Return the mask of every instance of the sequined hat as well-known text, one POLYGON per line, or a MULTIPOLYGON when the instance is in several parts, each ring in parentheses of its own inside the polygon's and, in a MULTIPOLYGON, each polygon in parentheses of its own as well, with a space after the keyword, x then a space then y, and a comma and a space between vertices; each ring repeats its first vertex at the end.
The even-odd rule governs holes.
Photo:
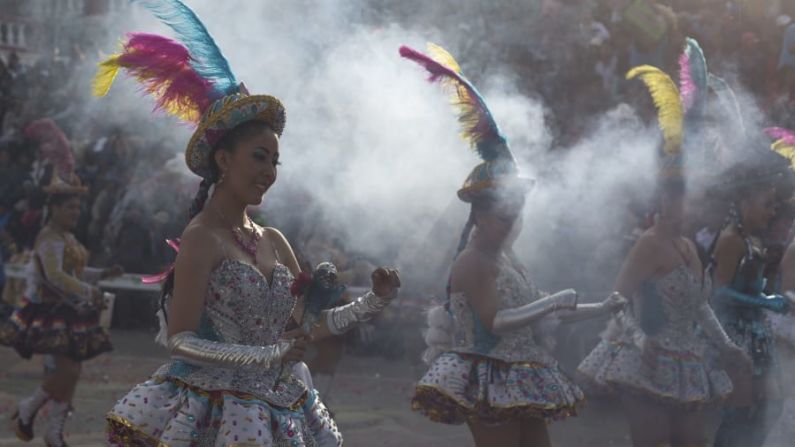
POLYGON ((264 95, 251 95, 243 85, 237 81, 227 61, 204 25, 195 14, 179 0, 139 0, 140 4, 148 9, 176 33, 178 40, 147 33, 130 33, 121 46, 121 51, 101 62, 93 83, 94 95, 105 96, 120 70, 124 70, 144 85, 144 90, 156 99, 156 109, 163 110, 197 127, 186 149, 186 163, 191 171, 206 179, 212 175, 209 156, 214 146, 227 132, 248 121, 260 120, 269 126, 281 137, 286 119, 285 107, 276 97, 264 95))
POLYGON ((242 92, 226 96, 214 102, 204 114, 186 149, 185 158, 188 167, 191 171, 204 178, 208 178, 211 174, 209 157, 215 144, 229 131, 239 125, 249 121, 261 121, 268 125, 278 136, 282 135, 286 121, 286 111, 280 100, 272 96, 264 95, 250 95, 242 92))

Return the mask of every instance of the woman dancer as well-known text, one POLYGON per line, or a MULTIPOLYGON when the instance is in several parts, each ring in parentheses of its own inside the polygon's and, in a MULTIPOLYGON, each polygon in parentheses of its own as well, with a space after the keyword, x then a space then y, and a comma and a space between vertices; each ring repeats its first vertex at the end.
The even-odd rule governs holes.
POLYGON ((401 55, 422 65, 431 73, 433 81, 439 79, 452 87, 454 104, 462 107, 461 119, 465 132, 484 161, 473 170, 458 193, 460 199, 471 205, 471 213, 461 238, 459 251, 451 270, 447 309, 437 308, 429 314, 431 326, 427 340, 431 346, 425 357, 431 367, 417 384, 412 406, 433 421, 450 424, 467 423, 477 446, 550 446, 546 421, 573 415, 584 397, 581 391, 563 372, 556 361, 540 343, 540 324, 545 316, 558 316, 567 319, 589 318, 621 308, 625 303, 621 297, 614 296, 602 303, 577 306, 577 293, 570 289, 546 297, 541 294, 513 253, 512 246, 521 228, 524 197, 533 182, 519 176, 516 163, 507 144, 478 92, 461 73, 454 58, 438 46, 429 45, 433 58, 406 47, 400 48, 401 55), (452 330, 452 343, 444 337, 448 330, 452 330))
POLYGON ((23 358, 29 358, 34 354, 50 354, 54 360, 54 368, 32 395, 20 401, 13 417, 14 430, 19 440, 30 441, 34 436, 33 425, 37 412, 49 401, 48 426, 44 439, 47 446, 64 446, 63 431, 80 374, 82 362, 112 349, 108 333, 99 325, 99 315, 102 305, 102 294, 94 284, 99 280, 122 274, 120 267, 108 269, 94 269, 86 267, 88 252, 72 233, 80 216, 83 196, 88 192, 74 172, 74 161, 68 141, 52 120, 44 119, 33 123, 26 129, 26 133, 40 136, 42 154, 52 167, 52 181, 42 189, 47 195, 47 222, 36 237, 32 258, 29 265, 26 292, 20 307, 13 313, 10 319, 0 324, 0 343, 14 347, 23 358))
MULTIPOLYGON (((774 313, 769 315, 773 332, 776 338, 777 346, 779 351, 782 371, 791 371, 795 365, 795 322, 792 313, 784 314, 774 313)), ((775 425, 769 432, 767 443, 773 445, 779 445, 795 436, 795 397, 791 391, 795 383, 790 375, 784 375, 782 383, 784 389, 781 397, 783 401, 781 416, 775 425)), ((795 226, 791 226, 786 240, 788 241, 778 269, 779 277, 779 285, 778 290, 785 296, 791 297, 795 295, 795 243, 794 237, 795 226)), ((795 132, 787 129, 777 128, 770 128, 765 131, 777 141, 771 146, 773 150, 791 159, 791 155, 795 149, 795 132)), ((787 206, 792 206, 794 200, 790 198, 787 206)))
POLYGON ((710 278, 704 274, 695 244, 683 236, 685 187, 683 146, 692 150, 702 150, 699 135, 706 94, 706 63, 697 42, 688 38, 682 60, 682 79, 701 78, 704 83, 679 91, 673 81, 659 69, 649 66, 637 67, 629 72, 628 79, 640 78, 648 87, 658 109, 664 144, 658 179, 658 215, 655 224, 641 236, 627 257, 615 285, 616 292, 632 298, 632 306, 612 321, 602 341, 579 367, 579 371, 589 384, 612 389, 619 394, 629 421, 633 443, 635 447, 678 446, 703 446, 707 443, 705 405, 720 402, 732 392, 732 383, 727 373, 716 367, 709 340, 716 346, 721 361, 747 365, 748 361, 743 351, 730 340, 719 323, 708 301, 711 290, 710 278))
POLYGON ((754 363, 748 393, 738 405, 724 409, 715 443, 716 447, 763 445, 769 431, 780 415, 783 400, 774 338, 768 312, 787 314, 792 306, 792 300, 776 294, 769 295, 765 278, 766 252, 760 236, 767 228, 776 211, 776 185, 784 171, 770 151, 756 140, 750 140, 735 145, 752 158, 751 162, 746 158, 727 173, 728 180, 718 188, 727 196, 731 206, 726 226, 717 237, 712 250, 712 266, 715 288, 713 300, 717 315, 732 340, 745 350, 754 363))
MULTIPOLYGON (((142 2, 176 31, 186 46, 164 37, 146 34, 130 34, 121 53, 104 62, 96 80, 97 93, 105 94, 115 71, 122 67, 143 81, 166 110, 175 111, 198 126, 186 149, 186 165, 203 180, 190 211, 190 221, 183 233, 174 269, 169 273, 163 289, 167 342, 173 359, 120 400, 108 414, 109 444, 120 446, 145 445, 194 446, 260 445, 335 446, 343 443, 335 423, 314 389, 293 373, 292 363, 301 360, 306 336, 303 331, 305 302, 291 293, 291 284, 300 271, 291 247, 279 231, 254 224, 245 212, 246 206, 257 205, 276 179, 280 156, 279 138, 285 126, 285 109, 276 97, 249 94, 235 79, 218 48, 196 16, 179 1, 142 2), (286 333, 288 324, 297 328, 286 333)), ((396 295, 399 282, 396 271, 381 268, 373 273, 373 290, 350 304, 321 312, 309 336, 318 337, 342 333, 362 321, 366 321, 384 309, 396 295)))

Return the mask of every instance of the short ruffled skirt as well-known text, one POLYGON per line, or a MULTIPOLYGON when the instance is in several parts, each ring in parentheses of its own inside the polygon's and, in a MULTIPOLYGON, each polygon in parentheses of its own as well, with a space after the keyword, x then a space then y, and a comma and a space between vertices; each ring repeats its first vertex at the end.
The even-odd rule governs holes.
POLYGON ((23 299, 20 305, 6 318, 0 321, 0 345, 12 347, 24 358, 28 359, 34 354, 62 355, 77 361, 87 360, 113 349, 108 332, 100 325, 98 312, 79 313, 67 305, 52 303, 36 303, 23 299))
POLYGON ((427 372, 417 384, 411 406, 434 421, 449 424, 461 424, 472 419, 488 424, 498 424, 513 420, 531 418, 558 420, 577 414, 577 407, 584 402, 584 394, 558 366, 532 362, 507 362, 478 355, 447 352, 435 359, 427 372))
POLYGON ((628 342, 602 340, 592 352, 583 360, 578 369, 579 375, 588 386, 600 391, 627 393, 650 399, 662 404, 680 406, 699 406, 723 401, 731 394, 732 388, 731 380, 725 371, 711 366, 711 361, 688 351, 675 351, 658 349, 655 369, 643 362, 640 349, 628 342))
POLYGON ((176 380, 153 379, 138 385, 116 404, 107 416, 108 445, 121 447, 140 446, 196 447, 213 446, 342 446, 342 437, 328 410, 318 397, 316 391, 311 390, 292 408, 279 408, 253 396, 224 391, 205 391, 176 380))

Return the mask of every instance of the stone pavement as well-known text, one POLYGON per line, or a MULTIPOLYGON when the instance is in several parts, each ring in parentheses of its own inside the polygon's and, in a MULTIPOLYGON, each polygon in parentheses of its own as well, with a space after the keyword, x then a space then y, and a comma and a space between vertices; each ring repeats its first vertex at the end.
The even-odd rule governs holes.
MULTIPOLYGON (((389 362, 382 359, 346 356, 341 363, 331 393, 324 398, 335 413, 348 447, 366 446, 391 447, 419 446, 432 447, 473 446, 465 426, 447 426, 430 422, 410 410, 409 402, 414 380, 422 373, 422 367, 401 362, 389 362)), ((104 414, 118 398, 156 369, 165 358, 165 352, 152 342, 153 334, 141 331, 113 331, 113 337, 116 351, 86 363, 75 401, 76 411, 67 423, 67 439, 72 446, 104 446, 104 414)), ((580 417, 553 424, 552 437, 556 446, 577 447, 629 447, 626 425, 614 406, 592 401, 580 417)), ((39 437, 28 444, 18 442, 9 428, 8 420, 18 399, 34 390, 42 374, 41 357, 25 362, 10 349, 0 348, 0 447, 43 445, 39 437)), ((43 431, 43 426, 36 426, 37 434, 43 431)))

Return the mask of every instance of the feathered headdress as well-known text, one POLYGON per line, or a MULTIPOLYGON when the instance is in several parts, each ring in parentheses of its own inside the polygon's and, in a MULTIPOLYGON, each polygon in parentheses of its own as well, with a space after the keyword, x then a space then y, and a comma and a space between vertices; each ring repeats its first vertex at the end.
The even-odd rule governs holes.
POLYGON ((176 33, 179 41, 157 35, 142 33, 129 34, 121 46, 121 52, 113 55, 101 62, 93 83, 94 95, 106 96, 119 71, 123 69, 143 84, 145 91, 156 99, 156 109, 162 110, 198 127, 186 150, 186 162, 192 171, 205 178, 210 177, 209 152, 225 132, 246 121, 260 120, 268 124, 280 136, 285 122, 285 110, 278 98, 262 95, 249 95, 243 85, 238 83, 227 61, 206 28, 193 11, 178 0, 138 0, 140 4, 149 10, 176 33))
POLYGON ((652 98, 658 113, 658 123, 663 135, 664 143, 664 153, 669 156, 674 156, 680 154, 683 137, 684 112, 678 88, 672 79, 660 69, 647 65, 643 65, 630 70, 626 76, 628 80, 638 78, 646 85, 652 98))
POLYGON ((462 73, 459 65, 452 55, 440 46, 433 44, 428 44, 429 56, 406 46, 401 46, 399 50, 400 55, 423 66, 430 73, 429 82, 439 82, 450 91, 452 104, 458 115, 459 121, 462 126, 462 137, 472 144, 484 161, 490 161, 500 157, 513 157, 507 146, 507 140, 502 134, 484 100, 478 91, 462 73))
POLYGON ((532 180, 519 178, 516 162, 505 138, 483 98, 471 82, 464 76, 458 63, 450 53, 438 45, 428 44, 428 55, 406 46, 401 46, 398 53, 403 57, 413 61, 424 67, 430 74, 429 81, 441 83, 451 93, 451 102, 458 115, 462 128, 462 136, 477 152, 483 162, 473 170, 458 193, 459 197, 469 203, 476 194, 493 188, 508 181, 517 181, 525 186, 532 185, 532 180))
POLYGON ((628 80, 639 78, 647 87, 651 95, 658 113, 658 123, 664 138, 662 176, 667 179, 682 176, 683 158, 682 150, 685 143, 689 146, 700 146, 702 139, 701 130, 708 100, 710 75, 708 71, 705 55, 695 39, 687 38, 683 51, 679 59, 679 87, 668 75, 658 68, 647 65, 632 68, 627 75, 628 80))
POLYGON ((722 109, 727 113, 731 120, 732 127, 738 136, 744 136, 746 131, 744 120, 740 105, 734 92, 727 82, 723 79, 710 73, 709 78, 709 87, 715 94, 722 109))

